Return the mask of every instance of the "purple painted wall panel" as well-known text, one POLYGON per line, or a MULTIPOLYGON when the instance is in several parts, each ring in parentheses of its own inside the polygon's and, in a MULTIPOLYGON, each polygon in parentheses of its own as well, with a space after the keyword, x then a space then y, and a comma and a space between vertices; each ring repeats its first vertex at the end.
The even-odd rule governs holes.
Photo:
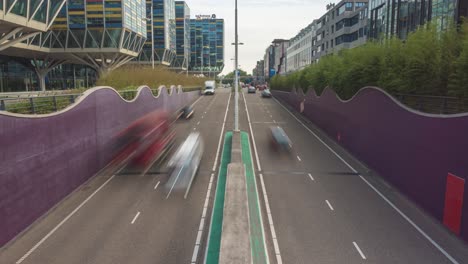
MULTIPOLYGON (((319 98, 314 91, 309 92, 304 96, 301 91, 289 93, 273 91, 274 96, 283 100, 298 110, 300 103, 304 98, 305 109, 303 114, 323 130, 332 138, 336 140, 339 133, 342 138, 339 143, 398 188, 403 193, 408 196, 432 215, 442 222, 443 216, 447 173, 451 173, 468 180, 468 114, 445 116, 424 114, 409 109, 401 105, 380 89, 370 87, 363 89, 352 99, 348 101, 341 101, 332 90, 326 89, 319 98)), ((468 195, 465 195, 462 222, 461 236, 468 242, 468 195)))
POLYGON ((178 93, 174 91, 172 95, 168 95, 167 90, 163 87, 158 98, 154 97, 148 88, 142 87, 139 94, 135 100, 131 102, 124 101, 114 90, 106 88, 91 90, 72 107, 60 113, 41 117, 23 116, 15 116, 0 114, 0 247, 13 238, 56 204, 100 170, 109 161, 110 152, 106 149, 112 137, 132 122, 143 115, 157 109, 164 109, 170 111, 174 111, 193 101, 199 96, 199 92, 178 93))

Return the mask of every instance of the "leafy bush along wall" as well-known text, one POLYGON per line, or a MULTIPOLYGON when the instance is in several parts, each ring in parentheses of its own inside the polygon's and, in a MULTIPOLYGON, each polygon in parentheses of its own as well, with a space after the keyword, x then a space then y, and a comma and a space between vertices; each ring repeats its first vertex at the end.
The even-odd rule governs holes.
MULTIPOLYGON (((433 115, 420 113, 409 109, 400 104, 379 88, 368 87, 360 90, 350 101, 342 101, 331 89, 326 89, 319 98, 312 89, 305 95, 301 89, 298 93, 273 91, 275 97, 281 99, 299 111, 302 101, 304 105, 304 115, 332 138, 336 139, 340 135, 339 143, 362 161, 435 217, 442 222, 444 214, 447 179, 449 172, 463 179, 467 179, 468 175, 468 141, 466 137, 468 133, 468 114, 448 115, 433 115)), ((468 242, 468 196, 466 190, 463 201, 465 205, 462 212, 461 235, 468 242)))
POLYGON ((24 116, 12 114, 0 114, 0 247, 4 245, 65 197, 100 170, 109 161, 110 153, 107 149, 111 138, 133 121, 145 114, 157 109, 163 109, 169 111, 175 111, 199 97, 199 91, 183 93, 177 91, 173 88, 170 94, 166 88, 161 88, 158 97, 154 97, 150 89, 146 86, 139 88, 137 97, 132 101, 124 101, 113 88, 99 87, 86 92, 77 103, 61 112, 42 116, 24 116))

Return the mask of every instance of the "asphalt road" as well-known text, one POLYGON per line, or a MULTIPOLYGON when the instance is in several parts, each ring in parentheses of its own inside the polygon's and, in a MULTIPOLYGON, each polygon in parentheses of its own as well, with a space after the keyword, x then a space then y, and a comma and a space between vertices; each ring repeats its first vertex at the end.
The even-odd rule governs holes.
POLYGON ((62 264, 85 263, 105 264, 130 263, 202 263, 211 212, 212 200, 215 190, 211 190, 207 205, 206 200, 209 182, 216 183, 217 166, 213 167, 217 159, 218 145, 230 95, 229 91, 220 89, 215 96, 203 96, 194 106, 195 114, 191 120, 175 122, 179 142, 193 131, 199 131, 204 139, 205 151, 200 165, 199 172, 192 185, 188 198, 184 199, 182 193, 173 193, 166 199, 168 193, 163 187, 168 175, 153 172, 143 176, 122 173, 118 175, 101 175, 95 178, 71 195, 49 214, 35 224, 20 237, 0 252, 0 263, 62 264))
MULTIPOLYGON (((274 230, 267 230, 271 244, 277 243, 277 247, 270 247, 270 259, 285 263, 303 264, 320 263, 427 263, 468 263, 467 246, 450 234, 436 222, 400 196, 389 186, 374 177, 367 177, 364 172, 355 173, 351 167, 359 171, 360 164, 351 159, 347 159, 349 155, 325 140, 324 144, 311 133, 321 133, 298 120, 274 99, 261 98, 258 93, 245 95, 253 133, 256 143, 261 171, 257 171, 258 182, 263 179, 274 230), (290 155, 275 153, 270 148, 269 126, 281 126, 292 141, 293 150, 290 155), (375 185, 377 190, 391 202, 430 238, 426 237, 365 182, 375 185), (337 154, 336 156, 325 144, 329 145, 337 154), (437 248, 430 240, 437 244, 441 249, 437 248)), ((271 226, 265 219, 265 226, 271 226)), ((267 214, 265 207, 263 213, 267 214)))
MULTIPOLYGON (((350 155, 323 135, 312 124, 302 123, 301 117, 291 113, 274 99, 263 99, 257 94, 241 94, 239 104, 239 129, 251 133, 251 142, 270 263, 310 264, 315 263, 468 263, 468 247, 378 177, 366 174, 365 168, 350 155), (270 147, 269 126, 282 126, 294 144, 291 155, 276 154, 270 147)), ((234 98, 227 89, 218 89, 216 96, 203 96, 195 105, 195 114, 192 120, 176 122, 179 142, 192 131, 199 131, 204 139, 205 149, 199 172, 186 199, 179 193, 172 193, 166 200, 167 192, 163 187, 168 175, 153 172, 143 177, 131 174, 103 175, 94 178, 62 202, 53 210, 0 252, 0 263, 63 264, 126 263, 203 263, 219 162, 220 143, 225 131, 234 130, 234 98)))

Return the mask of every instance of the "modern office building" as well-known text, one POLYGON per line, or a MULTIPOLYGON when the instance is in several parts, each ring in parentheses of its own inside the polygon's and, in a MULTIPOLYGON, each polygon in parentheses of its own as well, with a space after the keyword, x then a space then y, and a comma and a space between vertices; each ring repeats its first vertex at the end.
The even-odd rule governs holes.
POLYGON ((290 40, 290 44, 287 53, 287 72, 294 72, 302 69, 308 65, 312 64, 312 57, 315 56, 314 52, 316 52, 314 45, 316 41, 316 31, 318 27, 317 20, 315 20, 309 25, 303 29, 294 37, 290 40))
POLYGON ((0 1, 0 52, 16 44, 24 41, 31 37, 48 30, 61 8, 65 4, 66 0, 46 0, 42 1, 36 0, 23 0, 19 1, 0 1))
POLYGON ((289 40, 279 39, 275 39, 272 43, 275 49, 274 66, 276 73, 282 75, 286 74, 287 70, 286 71, 287 63, 287 50, 289 46, 289 40))
POLYGON ((286 74, 287 60, 287 50, 289 46, 289 40, 279 39, 275 39, 272 43, 266 50, 264 57, 264 75, 266 79, 270 79, 277 74, 286 74))
POLYGON ((275 49, 273 45, 269 45, 271 46, 268 46, 265 52, 264 59, 263 58, 264 64, 264 76, 266 80, 268 80, 274 76, 275 74, 276 76, 275 61, 275 49))
POLYGON ((191 52, 190 39, 190 9, 185 1, 175 1, 176 23, 176 53, 177 57, 175 63, 173 63, 173 67, 181 69, 187 69, 189 64, 191 52))
POLYGON ((369 0, 369 36, 373 38, 378 38, 396 36, 401 39, 406 39, 409 33, 431 20, 435 21, 440 31, 446 29, 449 23, 460 22, 462 17, 468 16, 468 0, 422 0, 418 1, 414 0, 369 0))
POLYGON ((196 19, 191 19, 190 23, 191 31, 191 55, 190 66, 189 68, 191 72, 210 76, 214 76, 220 73, 224 67, 224 19, 217 19, 216 15, 206 16, 199 15, 196 19))
POLYGON ((146 32, 146 41, 142 51, 136 61, 140 64, 153 64, 169 66, 176 60, 176 32, 175 9, 175 0, 146 0, 146 19, 148 22, 146 32))
POLYGON ((35 35, 11 46, 7 50, 0 51, 0 55, 12 57, 16 61, 37 74, 39 86, 43 91, 46 87, 47 75, 51 70, 62 64, 80 64, 88 66, 100 75, 110 71, 137 57, 145 41, 145 29, 146 23, 145 16, 146 8, 144 0, 70 0, 60 9, 61 5, 57 6, 57 16, 49 30, 35 35))
POLYGON ((254 82, 258 83, 262 83, 265 81, 264 70, 264 61, 262 60, 258 61, 257 60, 256 66, 253 70, 252 74, 254 82))
POLYGON ((342 49, 349 49, 357 47, 366 43, 367 39, 368 26, 367 21, 368 21, 367 8, 368 0, 360 0, 357 2, 347 0, 343 0, 337 4, 332 4, 327 6, 327 11, 322 17, 317 20, 317 26, 315 43, 313 43, 314 49, 312 56, 312 62, 316 62, 323 56, 336 53, 342 49))

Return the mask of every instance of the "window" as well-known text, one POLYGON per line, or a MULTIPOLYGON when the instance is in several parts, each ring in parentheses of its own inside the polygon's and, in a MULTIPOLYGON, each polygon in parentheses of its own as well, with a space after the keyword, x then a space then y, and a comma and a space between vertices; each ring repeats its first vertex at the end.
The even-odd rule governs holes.
POLYGON ((355 4, 356 8, 363 7, 367 5, 367 3, 363 2, 356 2, 355 4))
POLYGON ((338 16, 344 13, 346 9, 345 5, 344 4, 338 8, 337 12, 337 16, 338 16))
POLYGON ((333 35, 334 31, 334 25, 332 25, 331 28, 331 32, 333 35))
POLYGON ((331 41, 330 39, 331 48, 333 48, 333 42, 334 44, 333 38, 331 41))

